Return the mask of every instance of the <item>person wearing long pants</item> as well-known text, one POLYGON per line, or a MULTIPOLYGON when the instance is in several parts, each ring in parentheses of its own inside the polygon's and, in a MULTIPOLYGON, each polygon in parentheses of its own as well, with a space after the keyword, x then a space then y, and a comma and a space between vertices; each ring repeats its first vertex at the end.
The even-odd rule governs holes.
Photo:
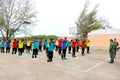
POLYGON ((82 42, 82 53, 81 51, 82 55, 86 55, 84 54, 85 48, 85 43, 86 43, 84 39, 82 42))
POLYGON ((1 53, 4 53, 5 44, 5 40, 3 40, 1 44, 1 53))
POLYGON ((22 54, 24 51, 24 41, 23 38, 20 42, 19 40, 18 46, 19 56, 22 56, 22 54))
POLYGON ((48 58, 47 62, 52 62, 53 60, 53 52, 55 44, 52 38, 50 40, 48 51, 48 58))
POLYGON ((115 37, 113 42, 115 46, 114 48, 115 50, 115 56, 116 58, 117 48, 119 45, 119 43, 118 43, 116 38, 115 37))
POLYGON ((74 40, 72 40, 72 57, 76 57, 75 53, 76 51, 76 41, 74 40))
POLYGON ((33 42, 33 52, 32 56, 33 60, 35 58, 37 58, 39 46, 39 43, 35 37, 35 40, 33 42))
POLYGON ((88 55, 90 52, 89 53, 90 49, 90 40, 87 40, 86 45, 88 55))
POLYGON ((6 53, 10 53, 10 45, 11 41, 9 39, 6 43, 6 53))
POLYGON ((17 50, 17 40, 15 38, 12 44, 12 54, 16 54, 17 50))
POLYGON ((62 45, 62 39, 61 38, 58 42, 58 46, 59 50, 58 52, 60 56, 61 55, 62 45))
POLYGON ((61 56, 62 60, 67 59, 66 56, 67 43, 67 38, 65 38, 62 42, 62 52, 61 56))
POLYGON ((110 39, 110 45, 109 49, 110 57, 110 62, 108 63, 114 63, 115 53, 115 46, 112 39, 110 39))
POLYGON ((67 44, 68 49, 68 53, 71 54, 71 51, 72 41, 68 41, 67 44))

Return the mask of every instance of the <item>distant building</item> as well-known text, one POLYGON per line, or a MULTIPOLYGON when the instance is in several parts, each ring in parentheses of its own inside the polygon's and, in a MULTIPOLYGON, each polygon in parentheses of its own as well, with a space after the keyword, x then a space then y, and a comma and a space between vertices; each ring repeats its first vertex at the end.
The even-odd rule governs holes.
POLYGON ((91 42, 91 46, 96 47, 109 47, 110 41, 110 39, 112 39, 116 38, 120 45, 120 29, 101 29, 93 31, 88 34, 88 38, 91 42))

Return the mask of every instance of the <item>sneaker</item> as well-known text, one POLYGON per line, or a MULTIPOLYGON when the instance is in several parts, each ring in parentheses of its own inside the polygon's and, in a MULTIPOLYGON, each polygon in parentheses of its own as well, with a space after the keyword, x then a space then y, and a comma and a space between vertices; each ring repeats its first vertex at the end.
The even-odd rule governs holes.
POLYGON ((37 60, 37 58, 34 59, 37 60))
POLYGON ((52 62, 52 60, 49 61, 52 62))
POLYGON ((82 56, 85 56, 85 54, 82 54, 82 56))
POLYGON ((67 60, 67 58, 63 58, 66 60, 67 60))
POLYGON ((111 60, 109 63, 113 63, 111 60))
POLYGON ((48 59, 47 62, 50 62, 48 59))
POLYGON ((73 57, 77 57, 75 54, 73 57))
POLYGON ((64 60, 64 58, 60 58, 63 60, 64 60))

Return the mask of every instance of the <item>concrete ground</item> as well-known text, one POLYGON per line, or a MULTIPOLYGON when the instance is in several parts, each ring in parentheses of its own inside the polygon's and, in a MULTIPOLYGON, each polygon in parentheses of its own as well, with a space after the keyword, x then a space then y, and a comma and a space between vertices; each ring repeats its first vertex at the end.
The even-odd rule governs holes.
POLYGON ((115 59, 115 63, 111 64, 109 62, 109 54, 107 50, 104 50, 94 49, 90 51, 90 54, 86 54, 85 56, 81 56, 81 53, 76 53, 77 57, 73 58, 72 59, 71 54, 67 54, 67 60, 61 60, 60 54, 59 56, 57 52, 54 52, 54 57, 53 62, 49 63, 47 63, 47 59, 45 53, 46 52, 39 52, 38 58, 33 60, 32 61, 31 54, 23 54, 23 56, 14 55, 10 54, 2 53, 0 55, 0 80, 120 80, 120 52, 117 52, 117 56, 115 59))

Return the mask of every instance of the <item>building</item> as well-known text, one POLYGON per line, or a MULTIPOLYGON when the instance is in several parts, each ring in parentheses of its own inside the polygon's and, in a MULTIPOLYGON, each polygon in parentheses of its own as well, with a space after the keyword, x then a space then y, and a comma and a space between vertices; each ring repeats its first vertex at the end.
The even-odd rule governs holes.
POLYGON ((93 31, 88 34, 88 38, 91 42, 91 46, 96 47, 109 47, 110 41, 110 39, 112 39, 116 38, 120 45, 120 29, 101 29, 93 31))

